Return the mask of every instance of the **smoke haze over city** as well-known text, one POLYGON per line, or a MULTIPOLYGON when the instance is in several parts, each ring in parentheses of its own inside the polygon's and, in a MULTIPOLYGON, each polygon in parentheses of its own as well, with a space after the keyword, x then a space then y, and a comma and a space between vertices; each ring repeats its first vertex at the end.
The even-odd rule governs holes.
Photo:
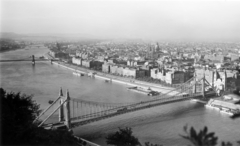
POLYGON ((240 39, 240 2, 234 1, 160 1, 72 1, 64 0, 60 1, 52 0, 3 0, 1 3, 1 32, 12 32, 22 34, 77 34, 99 38, 134 38, 160 40, 224 40, 228 41, 240 39))

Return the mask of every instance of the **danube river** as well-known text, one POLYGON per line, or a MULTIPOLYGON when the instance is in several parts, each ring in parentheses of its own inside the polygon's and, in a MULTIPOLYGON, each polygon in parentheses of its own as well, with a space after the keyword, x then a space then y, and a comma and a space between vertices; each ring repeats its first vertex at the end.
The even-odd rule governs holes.
MULTIPOLYGON (((102 145, 107 145, 104 141, 106 134, 117 130, 118 127, 132 127, 134 135, 142 142, 148 142, 166 145, 185 145, 189 143, 181 138, 178 134, 184 134, 183 129, 183 125, 193 126, 198 130, 206 126, 219 137, 219 143, 222 141, 229 141, 234 142, 240 139, 240 119, 232 120, 227 115, 223 114, 216 110, 210 109, 206 109, 203 104, 189 101, 183 101, 185 102, 174 103, 130 113, 111 118, 73 129, 75 134, 102 145)), ((69 89, 70 97, 92 101, 114 103, 137 102, 147 100, 153 98, 139 93, 132 92, 127 90, 125 85, 114 83, 105 83, 104 80, 95 79, 86 77, 77 77, 72 74, 72 71, 50 64, 50 62, 36 62, 36 66, 32 66, 31 62, 8 62, 6 63, 0 63, 1 67, 0 78, 1 87, 8 91, 20 92, 34 95, 33 99, 40 105, 41 109, 43 109, 49 106, 48 101, 51 100, 55 100, 58 96, 60 87, 62 87, 65 95, 66 89, 69 89)), ((17 59, 28 58, 32 55, 39 57, 45 54, 49 50, 43 46, 39 48, 32 46, 24 49, 1 53, 0 56, 1 59, 17 59)))

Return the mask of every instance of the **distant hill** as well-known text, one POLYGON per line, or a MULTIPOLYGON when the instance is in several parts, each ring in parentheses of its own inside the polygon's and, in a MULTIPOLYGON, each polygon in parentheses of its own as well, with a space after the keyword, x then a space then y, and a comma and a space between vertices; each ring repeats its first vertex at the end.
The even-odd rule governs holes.
POLYGON ((0 34, 0 38, 4 38, 11 39, 20 38, 24 36, 22 35, 11 32, 1 32, 0 34))
POLYGON ((23 34, 19 34, 11 32, 3 32, 1 33, 0 34, 0 38, 12 39, 17 40, 34 41, 55 41, 72 40, 85 40, 96 39, 96 37, 90 35, 82 34, 74 34, 54 33, 53 34, 49 33, 41 33, 23 34))
POLYGON ((72 40, 71 39, 73 40, 82 39, 84 40, 89 39, 95 39, 97 38, 91 35, 86 34, 74 33, 33 33, 31 34, 27 34, 27 36, 32 37, 40 37, 55 38, 68 39, 72 40))

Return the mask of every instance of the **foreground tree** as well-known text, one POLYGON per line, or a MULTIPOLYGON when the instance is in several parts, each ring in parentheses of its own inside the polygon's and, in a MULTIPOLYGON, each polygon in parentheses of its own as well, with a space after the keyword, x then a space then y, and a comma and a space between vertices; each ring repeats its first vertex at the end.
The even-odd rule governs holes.
POLYGON ((132 129, 127 127, 125 129, 119 128, 119 131, 116 132, 108 135, 106 138, 107 145, 108 144, 116 146, 137 146, 141 145, 138 139, 139 138, 134 137, 132 134, 132 129))
MULTIPOLYGON (((217 141, 218 137, 213 135, 215 135, 215 133, 213 132, 208 133, 208 128, 205 126, 203 130, 199 130, 201 131, 198 133, 196 131, 192 126, 188 132, 188 127, 186 126, 184 126, 184 133, 185 131, 186 135, 180 135, 180 136, 189 141, 195 146, 215 146, 217 145, 217 141)), ((221 146, 232 146, 234 145, 230 142, 226 142, 222 141, 221 144, 221 146)), ((238 141, 237 142, 240 146, 240 141, 238 141)))
MULTIPOLYGON (((108 144, 118 146, 142 146, 142 145, 137 138, 132 135, 132 129, 127 127, 125 129, 123 128, 119 128, 119 131, 116 132, 108 135, 106 138, 107 145, 108 144)), ((145 146, 163 146, 158 144, 153 144, 149 142, 145 142, 144 145, 145 146)))
POLYGON ((153 144, 149 142, 145 142, 145 146, 163 146, 159 144, 153 144))
POLYGON ((6 93, 1 87, 0 89, 1 111, 1 145, 77 145, 77 142, 75 138, 71 133, 66 130, 47 130, 41 127, 39 127, 35 124, 33 124, 33 120, 40 114, 39 105, 32 100, 32 96, 28 96, 24 94, 9 92, 11 93, 6 93))
POLYGON ((24 95, 20 95, 20 93, 16 93, 16 94, 12 92, 10 93, 6 93, 1 87, 0 91, 1 107, 1 115, 2 135, 2 140, 3 144, 13 144, 24 143, 25 139, 29 134, 29 129, 35 128, 33 127, 36 126, 32 124, 32 122, 40 112, 39 107, 39 105, 38 105, 31 100, 31 96, 24 95))
POLYGON ((188 127, 186 126, 184 126, 184 133, 185 131, 186 135, 179 135, 185 139, 189 140, 194 146, 213 146, 217 145, 217 143, 218 137, 216 137, 214 136, 214 132, 208 133, 208 130, 206 126, 205 125, 204 129, 199 131, 199 132, 198 134, 192 126, 188 132, 188 127))

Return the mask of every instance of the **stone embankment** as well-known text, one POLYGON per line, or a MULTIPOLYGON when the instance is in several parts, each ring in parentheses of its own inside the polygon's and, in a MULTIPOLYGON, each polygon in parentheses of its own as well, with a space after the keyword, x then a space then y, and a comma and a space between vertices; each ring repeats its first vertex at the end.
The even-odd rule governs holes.
MULTIPOLYGON (((90 75, 96 78, 102 79, 109 82, 114 82, 130 86, 136 86, 144 88, 150 88, 155 91, 157 91, 164 94, 164 93, 168 93, 170 91, 175 89, 176 88, 169 87, 165 87, 159 84, 150 83, 136 80, 136 79, 122 77, 109 74, 93 70, 85 68, 67 63, 60 61, 52 61, 52 63, 59 66, 70 70, 74 72, 77 72, 82 73, 88 75, 89 73, 91 74, 95 73, 94 75, 90 75)), ((52 59, 57 59, 53 57, 48 53, 44 55, 47 57, 45 58, 52 59)), ((178 92, 171 92, 170 96, 171 95, 173 95, 177 93, 178 92)))
MULTIPOLYGON (((151 88, 152 90, 157 91, 162 93, 166 93, 172 90, 174 90, 174 88, 168 87, 164 87, 164 86, 151 83, 141 82, 143 81, 138 81, 134 79, 120 77, 104 73, 93 70, 88 69, 77 66, 62 62, 58 61, 59 62, 53 61, 52 63, 59 66, 70 70, 74 72, 82 73, 89 76, 97 78, 102 79, 109 82, 114 82, 130 86, 136 86, 144 88, 151 88)), ((176 94, 175 92, 171 92, 171 94, 176 94)))

